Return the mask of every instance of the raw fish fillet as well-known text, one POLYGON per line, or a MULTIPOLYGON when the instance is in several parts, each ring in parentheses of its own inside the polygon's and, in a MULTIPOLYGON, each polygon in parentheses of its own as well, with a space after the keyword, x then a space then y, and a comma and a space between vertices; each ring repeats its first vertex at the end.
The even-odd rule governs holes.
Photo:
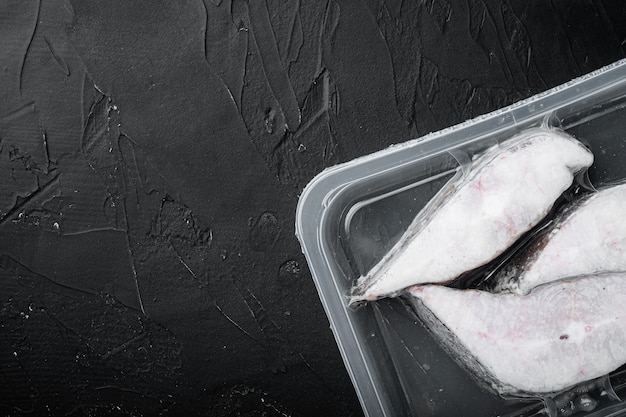
POLYGON ((526 294, 537 285, 567 277, 614 271, 626 271, 626 183, 601 190, 587 198, 565 213, 561 219, 557 220, 546 230, 526 249, 509 261, 507 265, 490 278, 494 285, 493 290, 497 292, 508 291, 520 294, 526 294))
POLYGON ((465 175, 456 175, 417 216, 400 240, 368 274, 360 278, 352 293, 351 302, 374 299, 395 294, 413 284, 448 282, 467 272, 483 265, 495 258, 546 215, 560 195, 571 186, 575 174, 593 163, 593 154, 578 141, 562 132, 538 128, 528 130, 497 146, 491 148, 474 160, 465 175))
POLYGON ((409 293, 418 299, 415 303, 419 313, 431 327, 436 336, 442 340, 453 356, 462 362, 481 379, 502 394, 549 393, 560 391, 579 383, 605 375, 626 363, 626 273, 611 273, 549 283, 536 288, 526 296, 505 293, 497 294, 475 290, 460 290, 436 285, 414 286, 409 293))

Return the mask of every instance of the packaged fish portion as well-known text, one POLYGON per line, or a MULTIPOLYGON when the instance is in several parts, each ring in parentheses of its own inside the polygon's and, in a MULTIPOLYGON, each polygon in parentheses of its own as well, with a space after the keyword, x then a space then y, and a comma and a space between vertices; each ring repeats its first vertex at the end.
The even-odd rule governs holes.
POLYGON ((366 275, 361 277, 352 292, 351 302, 375 299, 396 294, 405 288, 417 284, 450 282, 462 274, 484 265, 502 253, 522 235, 543 219, 563 192, 571 186, 575 175, 593 164, 593 155, 583 144, 561 131, 537 128, 528 130, 488 150, 474 159, 469 167, 461 167, 457 173, 418 215, 398 242, 366 275))
POLYGON ((600 190, 579 202, 565 212, 560 219, 556 219, 548 228, 541 232, 531 244, 512 259, 491 277, 486 285, 496 292, 506 291, 524 295, 533 288, 544 283, 568 277, 613 271, 626 271, 626 184, 621 184, 600 190))
POLYGON ((507 293, 495 294, 478 290, 459 290, 437 285, 415 286, 410 289, 418 312, 444 346, 478 378, 501 394, 546 394, 561 391, 580 383, 606 375, 626 362, 626 273, 608 273, 595 276, 589 276, 549 283, 538 287, 525 296, 507 293))

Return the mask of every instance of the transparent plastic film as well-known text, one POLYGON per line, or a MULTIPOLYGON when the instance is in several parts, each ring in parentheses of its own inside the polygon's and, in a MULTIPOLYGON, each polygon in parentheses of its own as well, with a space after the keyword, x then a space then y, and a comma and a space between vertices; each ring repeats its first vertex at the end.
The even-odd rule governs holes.
MULTIPOLYGON (((514 278, 533 265, 542 253, 573 223, 570 216, 597 195, 626 183, 626 60, 503 109, 447 129, 332 168, 319 175, 304 191, 298 208, 297 233, 353 383, 367 416, 418 416, 464 415, 470 417, 575 416, 612 417, 626 414, 626 360, 618 357, 626 342, 606 339, 622 333, 620 329, 598 331, 606 324, 620 327, 626 303, 619 300, 623 279, 614 279, 606 291, 596 285, 594 277, 625 274, 617 256, 623 243, 621 200, 601 203, 583 223, 585 232, 568 232, 590 245, 577 255, 567 255, 583 264, 582 269, 565 273, 519 294, 493 285, 506 273, 514 278), (458 292, 483 292, 499 297, 529 297, 549 286, 572 281, 571 274, 588 275, 586 283, 564 295, 545 297, 520 313, 494 306, 484 312, 484 317, 471 323, 491 323, 485 336, 516 328, 518 318, 531 317, 537 323, 517 335, 521 351, 527 335, 546 334, 548 339, 535 338, 547 356, 536 367, 555 367, 558 360, 574 371, 573 376, 558 383, 548 375, 544 378, 551 386, 533 385, 524 379, 493 381, 502 375, 481 356, 498 353, 493 347, 473 349, 458 328, 469 311, 457 306, 459 318, 448 319, 436 308, 417 307, 409 295, 410 282, 375 293, 369 292, 418 236, 438 222, 439 231, 430 233, 433 239, 472 242, 469 246, 426 243, 405 262, 407 275, 428 279, 418 285, 458 292), (507 221, 487 221, 478 226, 478 198, 462 200, 458 211, 446 209, 462 191, 484 174, 494 156, 499 157, 511 142, 536 132, 570 138, 567 142, 576 153, 591 152, 593 160, 576 167, 571 161, 549 162, 536 169, 535 179, 550 183, 565 170, 568 181, 544 203, 545 211, 524 223, 519 233, 501 241, 498 232, 485 233, 493 223, 506 230, 507 221), (428 256, 436 269, 453 265, 456 269, 444 279, 435 279, 422 263, 428 256), (599 352, 581 361, 570 351, 557 355, 558 349, 577 348, 588 342, 587 352, 599 352), (475 249, 489 248, 488 255, 469 265, 459 262, 460 254, 469 257, 475 249), (552 333, 542 330, 543 323, 553 327, 552 333), (583 300, 586 293, 595 293, 594 299, 583 300), (500 249, 493 249, 493 242, 500 242, 500 249), (580 364, 583 374, 576 376, 580 364)), ((487 211, 522 205, 538 196, 524 170, 503 169, 498 179, 510 175, 511 186, 501 188, 519 200, 513 203, 497 191, 486 205, 487 211)), ((564 237, 554 253, 568 254, 576 240, 564 237)), ((509 365, 525 373, 518 356, 508 360, 509 365)), ((541 162, 547 153, 541 150, 528 160, 541 162)), ((513 350, 514 342, 500 351, 513 350)), ((502 165, 511 169, 511 161, 502 165)))

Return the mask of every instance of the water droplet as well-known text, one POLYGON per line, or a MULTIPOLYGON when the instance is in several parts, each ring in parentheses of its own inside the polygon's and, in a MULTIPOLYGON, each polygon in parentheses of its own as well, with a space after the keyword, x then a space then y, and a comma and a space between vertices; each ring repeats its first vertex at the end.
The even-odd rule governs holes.
POLYGON ((256 251, 267 251, 272 249, 279 237, 281 230, 281 225, 277 217, 272 212, 263 212, 257 219, 250 231, 248 239, 251 248, 256 251))
POLYGON ((580 411, 589 412, 595 409, 597 405, 597 401, 588 394, 582 394, 574 400, 573 405, 574 411, 580 411))
POLYGON ((279 277, 282 279, 289 279, 298 278, 300 274, 301 270, 299 263, 295 260, 289 260, 280 265, 279 270, 279 277))

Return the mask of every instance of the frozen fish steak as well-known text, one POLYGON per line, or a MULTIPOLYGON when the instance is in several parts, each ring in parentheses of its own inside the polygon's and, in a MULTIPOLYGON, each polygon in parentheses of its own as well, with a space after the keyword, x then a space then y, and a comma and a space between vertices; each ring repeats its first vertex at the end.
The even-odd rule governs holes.
POLYGON ((530 129, 495 147, 491 148, 474 160, 466 174, 452 179, 417 216, 400 240, 379 263, 372 268, 367 275, 361 277, 353 291, 351 302, 374 299, 392 295, 413 284, 450 282, 463 273, 484 265, 499 255, 523 234, 538 223, 549 211, 560 195, 571 186, 575 174, 593 163, 593 155, 584 145, 562 132, 544 129, 530 129))
POLYGON ((415 286, 409 292, 419 300, 416 305, 421 317, 429 317, 424 311, 433 313, 426 321, 442 340, 453 356, 459 359, 481 379, 502 394, 537 394, 561 391, 582 382, 606 375, 626 362, 626 273, 584 277, 541 285, 524 297, 508 293, 495 294, 478 290, 459 290, 437 285, 415 286))
POLYGON ((492 289, 497 292, 508 291, 524 295, 537 285, 567 277, 613 271, 626 271, 626 183, 603 189, 593 194, 564 213, 563 217, 557 220, 526 249, 516 256, 490 279, 493 283, 492 289))

